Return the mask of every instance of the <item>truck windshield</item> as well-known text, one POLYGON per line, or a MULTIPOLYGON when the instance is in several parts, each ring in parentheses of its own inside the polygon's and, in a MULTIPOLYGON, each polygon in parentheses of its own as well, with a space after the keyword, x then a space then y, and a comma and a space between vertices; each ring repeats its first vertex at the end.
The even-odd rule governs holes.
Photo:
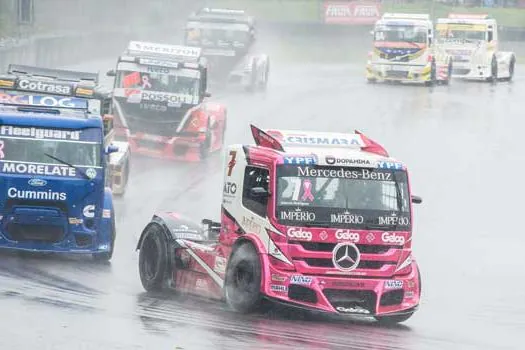
POLYGON ((374 36, 375 42, 400 42, 422 44, 426 44, 428 36, 428 29, 422 26, 406 25, 382 25, 376 27, 374 32, 374 36))
POLYGON ((482 41, 486 40, 487 33, 485 25, 459 24, 447 24, 445 25, 441 24, 437 26, 437 40, 441 42, 458 43, 462 44, 466 42, 473 42, 482 41))
MULTIPOLYGON (((119 70, 117 77, 116 86, 123 88, 132 89, 145 93, 150 92, 163 92, 178 95, 180 102, 188 104, 194 104, 198 102, 200 82, 199 76, 199 72, 194 70, 186 70, 182 69, 177 74, 154 72, 144 72, 125 70, 119 70)), ((160 102, 165 102, 158 99, 163 97, 161 96, 153 98, 153 101, 160 102)), ((170 99, 164 96, 164 99, 168 100, 170 99)), ((170 70, 165 68, 168 72, 170 70)), ((158 68, 161 70, 164 68, 158 68)))
POLYGON ((389 170, 364 168, 304 166, 280 165, 277 171, 276 217, 279 222, 286 225, 355 228, 359 229, 372 228, 395 230, 408 230, 410 226, 410 216, 408 186, 406 172, 401 170, 389 170))
POLYGON ((6 162, 19 163, 36 163, 45 164, 62 165, 66 162, 78 167, 101 167, 101 144, 98 140, 102 139, 101 130, 96 128, 77 130, 47 129, 40 128, 9 126, 3 124, 0 128, 0 160, 5 164, 6 162))
POLYGON ((190 22, 187 27, 186 34, 186 44, 202 47, 209 47, 220 48, 243 47, 249 42, 250 38, 249 34, 250 30, 249 26, 245 24, 224 23, 190 22))

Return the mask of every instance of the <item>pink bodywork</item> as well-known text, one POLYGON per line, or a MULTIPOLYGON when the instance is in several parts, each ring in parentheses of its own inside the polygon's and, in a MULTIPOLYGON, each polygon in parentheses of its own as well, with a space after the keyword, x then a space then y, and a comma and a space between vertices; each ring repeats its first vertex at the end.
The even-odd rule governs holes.
MULTIPOLYGON (((260 236, 249 232, 240 235, 237 230, 241 228, 234 218, 223 208, 221 218, 221 230, 218 242, 212 245, 204 245, 184 240, 188 249, 178 249, 176 255, 187 264, 187 269, 174 269, 173 278, 177 290, 216 299, 224 299, 222 287, 210 275, 211 269, 224 281, 226 265, 234 244, 238 239, 249 240, 259 252, 262 269, 261 293, 267 297, 297 306, 326 312, 353 315, 360 314, 364 316, 393 314, 413 311, 418 307, 420 300, 420 279, 418 267, 412 255, 411 231, 388 232, 377 230, 355 230, 327 228, 291 227, 279 224, 275 216, 275 201, 270 198, 267 213, 271 223, 279 232, 268 231, 269 237, 293 265, 289 265, 269 255, 260 236), (332 251, 336 244, 343 242, 350 242, 356 245, 362 254, 357 268, 349 272, 344 272, 335 268, 332 262, 332 251), (352 306, 348 308, 337 300, 342 298, 347 301, 351 299, 367 307, 369 312, 355 312, 352 306), (315 294, 315 301, 302 299, 300 291, 308 287, 310 298, 315 294), (199 263, 192 254, 198 256, 199 263)), ((270 171, 271 178, 275 179, 276 166, 283 163, 282 153, 266 147, 257 147, 249 146, 247 158, 251 164, 265 165, 270 171)), ((385 149, 378 144, 363 136, 368 152, 389 156, 385 149)), ((269 189, 276 194, 276 180, 271 180, 269 189)))

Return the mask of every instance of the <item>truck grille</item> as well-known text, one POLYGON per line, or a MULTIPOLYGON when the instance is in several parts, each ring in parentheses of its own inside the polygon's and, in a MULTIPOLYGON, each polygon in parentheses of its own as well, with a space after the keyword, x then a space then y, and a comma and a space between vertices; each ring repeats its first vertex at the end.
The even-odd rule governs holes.
POLYGON ((470 73, 471 69, 465 68, 453 68, 453 74, 458 75, 466 75, 470 73))
POLYGON ((56 243, 61 241, 64 237, 64 232, 63 227, 58 226, 46 225, 9 224, 7 227, 7 232, 12 240, 19 241, 32 241, 52 243, 56 243))
POLYGON ((337 309, 338 307, 349 308, 354 308, 359 307, 368 310, 371 315, 375 313, 377 297, 376 293, 373 291, 351 290, 325 289, 323 292, 326 297, 332 306, 337 309))
POLYGON ((406 71, 401 71, 387 70, 386 72, 386 76, 387 78, 406 79, 408 76, 408 72, 406 71))
MULTIPOLYGON (((291 249, 292 260, 299 264, 296 266, 301 273, 312 274, 327 273, 326 269, 337 271, 332 260, 332 252, 336 245, 335 243, 306 242, 290 241, 289 243, 292 248, 295 244, 295 248, 291 249), (323 268, 323 271, 318 270, 323 268)), ((386 277, 393 274, 402 250, 401 246, 385 245, 376 245, 356 244, 361 256, 359 264, 356 268, 356 271, 365 270, 367 277, 386 277)), ((357 277, 354 274, 353 278, 357 277)))

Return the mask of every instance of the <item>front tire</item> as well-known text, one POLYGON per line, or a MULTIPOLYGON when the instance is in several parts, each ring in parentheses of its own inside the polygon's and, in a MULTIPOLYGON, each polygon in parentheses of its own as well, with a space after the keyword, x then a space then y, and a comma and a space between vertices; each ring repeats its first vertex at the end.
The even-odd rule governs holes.
POLYGON ((109 251, 100 253, 94 253, 92 256, 95 261, 103 262, 107 262, 111 260, 114 252, 114 249, 116 237, 116 229, 115 220, 114 209, 113 212, 111 220, 111 234, 110 247, 109 251))
POLYGON ((225 284, 224 288, 226 301, 231 308, 240 313, 248 313, 257 309, 261 304, 262 296, 260 291, 262 282, 262 272, 260 259, 256 250, 252 244, 248 243, 242 243, 233 253, 228 264, 225 279, 225 284))
POLYGON ((436 65, 434 61, 433 61, 431 66, 430 79, 430 80, 425 82, 425 85, 431 87, 436 85, 436 65))
POLYGON ((146 230, 140 246, 139 257, 139 272, 141 282, 145 290, 149 292, 156 291, 161 291, 164 287, 169 267, 168 244, 166 237, 163 232, 161 227, 156 224, 151 224, 146 230))
POLYGON ((493 57, 491 63, 491 75, 487 80, 492 83, 496 83, 498 79, 498 68, 497 61, 495 57, 493 57))

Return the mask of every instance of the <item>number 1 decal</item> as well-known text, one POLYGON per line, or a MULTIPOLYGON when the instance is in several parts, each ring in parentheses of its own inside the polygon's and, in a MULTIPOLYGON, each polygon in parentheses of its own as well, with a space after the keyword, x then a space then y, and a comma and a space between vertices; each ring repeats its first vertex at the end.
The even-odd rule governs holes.
POLYGON ((237 151, 233 151, 233 150, 229 152, 230 160, 227 166, 228 170, 227 175, 228 177, 231 176, 232 171, 236 163, 236 157, 237 151))

